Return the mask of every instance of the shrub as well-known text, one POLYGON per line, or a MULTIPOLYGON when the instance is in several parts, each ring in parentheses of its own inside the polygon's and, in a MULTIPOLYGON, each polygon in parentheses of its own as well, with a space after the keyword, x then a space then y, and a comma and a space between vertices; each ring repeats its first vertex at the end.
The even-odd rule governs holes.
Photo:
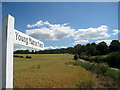
POLYGON ((17 55, 13 55, 13 57, 20 57, 17 55))
POLYGON ((92 88, 92 83, 93 85, 92 80, 89 81, 83 82, 79 82, 74 85, 78 88, 92 88))
POLYGON ((93 60, 97 63, 106 62, 107 57, 103 55, 100 56, 100 55, 96 56, 95 55, 95 60, 93 60))
POLYGON ((20 58, 24 58, 24 56, 19 56, 20 58))
POLYGON ((71 62, 73 63, 69 62, 69 64, 77 65, 75 66, 81 66, 87 70, 89 70, 98 74, 100 74, 111 77, 114 81, 116 81, 120 86, 120 72, 114 70, 108 67, 108 65, 103 63, 99 64, 91 63, 87 63, 79 61, 75 62, 71 62))
POLYGON ((107 63, 108 61, 109 66, 120 68, 120 64, 119 66, 120 62, 120 51, 118 52, 113 52, 109 54, 108 53, 107 59, 107 63))
POLYGON ((82 52, 79 56, 80 59, 82 59, 92 62, 93 61, 97 63, 106 62, 107 60, 107 56, 105 55, 92 56, 88 55, 84 52, 82 52))
POLYGON ((96 73, 100 74, 104 74, 108 69, 108 65, 107 65, 103 63, 99 63, 101 64, 96 64, 93 71, 96 73))
POLYGON ((88 56, 86 52, 81 52, 79 56, 80 59, 88 60, 88 56))
POLYGON ((27 55, 26 58, 32 58, 32 57, 27 55))
POLYGON ((97 56, 90 56, 89 58, 88 56, 88 61, 92 62, 95 61, 95 57, 97 56))
POLYGON ((109 68, 105 73, 105 75, 110 77, 113 78, 117 83, 118 81, 119 86, 120 84, 120 72, 113 70, 109 68))
POLYGON ((78 54, 75 54, 74 56, 74 60, 78 60, 78 54))

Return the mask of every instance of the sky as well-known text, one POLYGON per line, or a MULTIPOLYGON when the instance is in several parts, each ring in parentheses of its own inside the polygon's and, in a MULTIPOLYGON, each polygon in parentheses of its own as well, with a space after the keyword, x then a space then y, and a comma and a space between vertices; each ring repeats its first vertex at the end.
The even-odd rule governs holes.
MULTIPOLYGON (((72 47, 78 44, 82 44, 83 45, 89 43, 95 42, 98 43, 102 41, 104 41, 109 45, 112 39, 113 40, 118 39, 118 3, 116 2, 55 2, 41 2, 37 3, 29 2, 16 2, 18 3, 12 2, 3 2, 2 5, 2 18, 3 18, 8 14, 12 15, 15 19, 15 29, 16 29, 33 37, 41 41, 45 44, 45 49, 50 49, 61 48, 72 47)), ((26 48, 15 46, 15 50, 21 49, 25 49, 26 48)))

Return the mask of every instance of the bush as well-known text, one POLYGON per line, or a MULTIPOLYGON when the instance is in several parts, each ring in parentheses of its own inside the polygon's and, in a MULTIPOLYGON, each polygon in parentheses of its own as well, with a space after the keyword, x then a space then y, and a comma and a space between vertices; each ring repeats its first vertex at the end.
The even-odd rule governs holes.
POLYGON ((32 58, 32 57, 27 55, 26 58, 32 58))
POLYGON ((13 55, 13 57, 20 57, 17 55, 13 55))
POLYGON ((109 68, 107 64, 102 63, 102 64, 88 63, 83 62, 79 61, 75 62, 71 62, 73 63, 69 62, 69 64, 70 64, 83 67, 84 68, 87 70, 89 70, 98 74, 100 74, 110 77, 120 85, 120 72, 113 70, 110 68, 109 68))
POLYGON ((92 80, 84 82, 79 82, 74 85, 78 88, 92 88, 92 80))
POLYGON ((113 78, 117 83, 118 81, 119 86, 120 84, 120 72, 118 72, 109 68, 105 73, 105 75, 110 77, 113 78))
POLYGON ((107 58, 108 57, 104 55, 92 56, 84 55, 80 55, 79 58, 92 62, 93 62, 93 61, 97 63, 106 62, 107 58))
POLYGON ((88 60, 88 56, 86 52, 81 52, 79 56, 80 59, 88 60))
POLYGON ((88 56, 88 61, 92 62, 95 61, 95 57, 97 56, 90 56, 89 58, 88 56))
POLYGON ((107 57, 103 55, 100 56, 99 54, 98 56, 96 56, 94 61, 97 63, 106 62, 107 57))
POLYGON ((100 74, 104 74, 108 69, 108 65, 107 65, 103 63, 101 64, 96 64, 93 71, 96 73, 100 74))
POLYGON ((19 56, 19 58, 24 58, 24 56, 19 56))
POLYGON ((78 60, 78 54, 75 54, 74 56, 74 60, 78 60))
POLYGON ((109 54, 108 53, 107 59, 107 63, 108 61, 109 66, 120 68, 120 64, 119 66, 120 62, 120 51, 118 52, 113 52, 109 54))

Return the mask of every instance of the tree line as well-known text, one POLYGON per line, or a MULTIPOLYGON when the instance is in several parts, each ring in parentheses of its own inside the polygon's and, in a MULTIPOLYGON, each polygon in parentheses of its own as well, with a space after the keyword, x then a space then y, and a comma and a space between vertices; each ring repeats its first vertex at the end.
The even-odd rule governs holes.
POLYGON ((85 45, 78 44, 73 47, 64 48, 58 49, 43 50, 37 51, 21 50, 14 51, 14 54, 62 54, 66 53, 71 54, 78 54, 79 55, 83 52, 84 52, 88 55, 92 56, 101 55, 105 55, 111 52, 120 51, 120 44, 119 40, 111 40, 113 41, 109 44, 111 45, 107 45, 107 43, 103 41, 97 44, 93 42, 94 43, 89 43, 85 45))

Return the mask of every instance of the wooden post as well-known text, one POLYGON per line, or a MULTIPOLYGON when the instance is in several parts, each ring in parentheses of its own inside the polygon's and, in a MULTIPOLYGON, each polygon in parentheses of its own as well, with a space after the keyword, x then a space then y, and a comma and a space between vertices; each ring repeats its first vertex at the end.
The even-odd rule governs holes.
POLYGON ((2 88, 13 88, 13 44, 14 40, 13 42, 14 38, 14 17, 12 17, 12 16, 8 14, 2 21, 2 33, 1 31, 2 35, 2 88))

